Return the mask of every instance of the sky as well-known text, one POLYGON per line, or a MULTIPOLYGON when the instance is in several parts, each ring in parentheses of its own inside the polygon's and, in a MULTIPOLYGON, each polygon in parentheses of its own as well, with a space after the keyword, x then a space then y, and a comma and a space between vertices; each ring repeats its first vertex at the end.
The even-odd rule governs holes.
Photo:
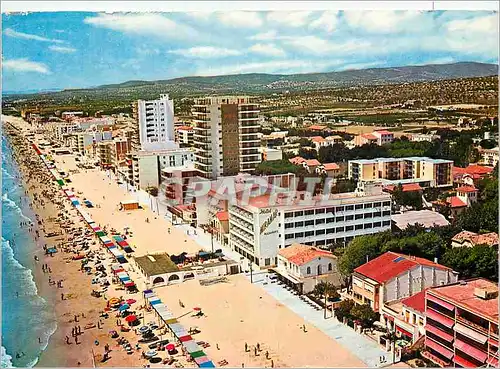
POLYGON ((338 71, 342 70, 467 61, 498 63, 498 14, 494 12, 476 11, 329 11, 230 12, 116 13, 53 12, 2 15, 2 82, 4 92, 89 87, 132 80, 154 80, 196 75, 200 76, 245 73, 276 73, 281 74, 338 71))

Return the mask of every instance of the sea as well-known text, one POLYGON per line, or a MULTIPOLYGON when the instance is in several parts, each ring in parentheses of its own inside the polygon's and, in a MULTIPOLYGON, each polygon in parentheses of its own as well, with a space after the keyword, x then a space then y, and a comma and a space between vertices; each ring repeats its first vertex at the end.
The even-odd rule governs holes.
POLYGON ((37 246, 36 242, 27 228, 21 228, 19 223, 30 220, 36 223, 34 213, 24 198, 24 189, 18 179, 20 175, 18 167, 12 157, 12 151, 6 138, 2 134, 2 253, 1 275, 2 279, 2 313, 1 367, 31 367, 35 366, 42 352, 47 347, 50 336, 55 332, 57 326, 54 305, 49 299, 41 296, 34 279, 35 271, 34 253, 37 246))

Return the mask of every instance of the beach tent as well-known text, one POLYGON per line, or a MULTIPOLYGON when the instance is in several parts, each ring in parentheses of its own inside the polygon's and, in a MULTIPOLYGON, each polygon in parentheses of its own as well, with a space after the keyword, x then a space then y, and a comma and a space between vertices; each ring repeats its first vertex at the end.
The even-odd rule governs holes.
POLYGON ((206 355, 204 356, 203 356, 195 358, 195 362, 199 365, 200 365, 206 362, 210 361, 206 355))
POLYGON ((136 200, 126 200, 128 201, 124 201, 120 202, 121 208, 121 210, 135 210, 139 208, 139 202, 136 200))
POLYGON ((201 351, 199 346, 194 340, 190 340, 182 343, 188 353, 201 351))
POLYGON ((211 360, 208 361, 200 364, 199 363, 199 367, 202 368, 215 368, 215 366, 211 360))

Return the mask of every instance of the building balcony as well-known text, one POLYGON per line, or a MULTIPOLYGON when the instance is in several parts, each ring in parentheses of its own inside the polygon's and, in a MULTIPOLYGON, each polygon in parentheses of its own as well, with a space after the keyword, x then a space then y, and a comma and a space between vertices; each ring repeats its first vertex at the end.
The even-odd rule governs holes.
POLYGON ((442 367, 449 367, 451 366, 451 362, 450 361, 446 361, 441 359, 435 355, 428 351, 422 351, 421 354, 423 357, 433 362, 439 366, 442 367))
POLYGON ((253 225, 251 224, 245 219, 245 221, 242 220, 236 216, 232 218, 230 222, 231 225, 235 225, 238 227, 251 234, 254 232, 253 225))
POLYGON ((469 320, 459 315, 457 315, 456 320, 467 327, 472 329, 487 336, 488 336, 489 330, 476 323, 469 320))

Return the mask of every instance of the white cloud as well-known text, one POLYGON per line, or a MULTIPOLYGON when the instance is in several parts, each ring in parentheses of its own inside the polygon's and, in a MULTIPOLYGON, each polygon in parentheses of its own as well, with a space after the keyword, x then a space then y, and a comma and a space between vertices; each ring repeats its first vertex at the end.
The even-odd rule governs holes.
POLYGON ((252 45, 249 49, 251 52, 264 55, 273 56, 284 56, 285 54, 284 50, 272 44, 259 44, 252 45))
POLYGON ((67 47, 52 45, 48 47, 50 50, 61 53, 73 53, 77 51, 77 49, 71 47, 67 47))
POLYGON ((212 16, 213 12, 197 11, 199 12, 190 12, 184 13, 188 16, 197 20, 206 21, 212 16))
POLYGON ((218 18, 220 22, 227 26, 239 28, 257 28, 263 26, 263 21, 261 17, 258 13, 254 12, 246 11, 232 11, 228 12, 221 12, 217 13, 218 18))
POLYGON ((309 28, 312 29, 320 29, 325 30, 325 31, 330 33, 334 31, 337 25, 338 20, 337 15, 338 17, 338 11, 324 11, 319 18, 316 19, 309 24, 309 28))
POLYGON ((187 49, 170 50, 169 53, 180 55, 186 57, 206 59, 217 58, 240 55, 241 53, 240 51, 232 49, 212 47, 210 46, 201 46, 199 47, 194 47, 187 49))
POLYGON ((248 37, 249 40, 265 41, 269 40, 273 40, 277 38, 277 32, 274 30, 270 30, 270 31, 262 33, 257 34, 253 36, 248 37))
POLYGON ((267 14, 267 19, 268 23, 276 23, 290 27, 301 27, 307 24, 309 16, 313 13, 309 11, 293 11, 289 12, 279 11, 274 11, 267 14))
POLYGON ((372 48, 372 44, 367 41, 353 39, 338 43, 320 38, 315 36, 305 36, 301 37, 287 37, 285 43, 299 51, 303 51, 318 54, 326 54, 334 52, 340 54, 344 54, 359 50, 372 48))
POLYGON ((353 28, 363 29, 369 32, 378 33, 387 33, 405 31, 417 32, 428 29, 430 25, 430 20, 426 18, 426 13, 417 11, 384 11, 379 10, 375 11, 344 11, 344 17, 348 24, 353 28))
POLYGON ((32 34, 18 32, 10 28, 6 28, 3 32, 4 35, 7 36, 15 38, 31 40, 39 41, 43 42, 60 43, 64 43, 64 41, 57 39, 52 39, 32 34))
POLYGON ((284 74, 297 73, 306 73, 317 72, 326 68, 327 68, 344 63, 344 60, 330 60, 326 62, 295 60, 284 60, 282 61, 275 61, 255 62, 243 64, 228 65, 214 68, 210 67, 199 68, 197 75, 206 76, 246 73, 280 73, 284 74))
POLYGON ((131 34, 135 34, 147 36, 151 36, 168 39, 191 39, 200 37, 199 32, 188 26, 177 23, 162 15, 150 13, 137 13, 135 14, 100 14, 95 17, 88 17, 84 19, 85 23, 93 25, 97 27, 101 27, 131 34))
POLYGON ((44 74, 49 74, 51 73, 49 69, 45 64, 38 62, 31 61, 26 58, 16 59, 4 60, 2 63, 3 68, 16 72, 21 72, 19 73, 28 72, 34 72, 44 74))
POLYGON ((454 20, 447 23, 446 27, 449 33, 450 32, 479 33, 483 33, 490 34, 494 32, 497 33, 498 31, 498 15, 494 14, 485 16, 472 18, 468 19, 454 20))

